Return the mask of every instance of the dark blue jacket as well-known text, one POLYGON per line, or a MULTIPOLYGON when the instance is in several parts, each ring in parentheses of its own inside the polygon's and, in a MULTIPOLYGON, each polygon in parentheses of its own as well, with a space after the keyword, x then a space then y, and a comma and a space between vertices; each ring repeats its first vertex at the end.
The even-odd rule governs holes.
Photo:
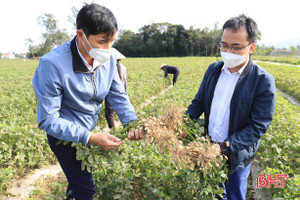
POLYGON ((175 74, 173 75, 177 74, 177 76, 180 72, 180 71, 177 67, 166 65, 161 68, 164 70, 164 76, 166 76, 170 73, 171 74, 175 74))
MULTIPOLYGON (((245 168, 253 159, 256 152, 259 146, 261 138, 266 131, 272 120, 275 107, 275 100, 276 90, 274 77, 250 60, 249 61, 237 83, 231 100, 230 109, 230 120, 228 133, 228 137, 225 141, 229 142, 231 152, 229 158, 232 173, 245 168)), ((204 113, 206 130, 208 128, 210 111, 212 101, 215 88, 223 66, 223 61, 213 63, 209 66, 204 76, 197 94, 186 112, 190 117, 192 119, 197 119, 204 113)))

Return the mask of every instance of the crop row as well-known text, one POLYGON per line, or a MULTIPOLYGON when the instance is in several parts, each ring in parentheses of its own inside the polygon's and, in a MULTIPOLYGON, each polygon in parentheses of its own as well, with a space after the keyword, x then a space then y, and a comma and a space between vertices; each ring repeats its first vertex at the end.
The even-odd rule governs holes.
MULTIPOLYGON (((116 199, 132 199, 136 198, 140 199, 180 199, 184 198, 189 199, 196 197, 207 199, 213 199, 215 193, 220 192, 216 190, 217 182, 223 180, 226 176, 223 170, 217 169, 215 165, 213 170, 206 172, 209 174, 201 174, 182 169, 173 162, 168 152, 163 152, 156 144, 146 145, 144 141, 131 142, 125 141, 122 145, 120 153, 109 152, 109 155, 102 156, 102 159, 97 158, 98 149, 87 150, 79 149, 81 157, 86 157, 85 162, 89 164, 97 160, 97 166, 94 165, 93 174, 97 193, 94 199, 105 199, 109 197, 116 199), (90 162, 87 158, 91 157, 90 162)), ((155 62, 162 61, 179 67, 181 71, 176 85, 162 94, 163 95, 153 94, 155 97, 149 104, 142 108, 138 105, 135 105, 139 119, 146 119, 152 116, 158 117, 164 113, 167 107, 174 106, 184 108, 189 104, 194 97, 199 86, 204 72, 208 66, 208 63, 215 61, 215 58, 161 58, 159 59, 141 59, 148 61, 145 67, 151 69, 145 78, 152 77, 152 82, 156 80, 166 82, 163 78, 163 72, 156 73, 158 66, 155 62)), ((146 84, 137 73, 131 74, 129 70, 134 70, 126 61, 128 75, 131 80, 141 79, 140 88, 146 84)), ((136 62, 136 59, 127 59, 132 63, 136 62)), ((134 102, 135 95, 131 95, 131 100, 134 102)), ((132 83, 137 84, 137 81, 129 83, 129 89, 132 83)), ((133 94, 139 91, 133 90, 133 94)), ((151 96, 147 95, 148 99, 151 96)))
POLYGON ((282 63, 294 64, 295 65, 300 65, 300 59, 299 57, 291 56, 276 56, 278 57, 270 56, 259 56, 255 55, 253 58, 256 60, 265 61, 275 62, 282 63))
POLYGON ((267 63, 259 63, 260 67, 261 66, 274 76, 276 83, 276 87, 293 97, 297 100, 300 101, 300 68, 298 67, 284 65, 280 65, 267 63))
POLYGON ((179 58, 173 58, 168 58, 142 59, 146 63, 141 70, 149 69, 148 73, 145 73, 143 77, 137 75, 136 71, 139 66, 137 61, 140 59, 130 59, 124 60, 128 69, 129 77, 129 96, 134 106, 137 110, 139 116, 148 115, 157 115, 162 113, 166 105, 170 105, 175 104, 181 106, 185 105, 196 95, 192 91, 196 91, 200 84, 203 75, 209 64, 216 61, 216 58, 211 57, 205 58, 206 57, 198 58, 193 57, 179 58), (177 66, 180 70, 180 73, 178 77, 176 85, 164 94, 167 95, 173 94, 175 95, 173 91, 181 90, 180 92, 176 92, 176 96, 169 96, 162 99, 162 96, 158 96, 159 92, 163 90, 168 86, 172 84, 172 79, 173 75, 171 75, 166 79, 162 78, 164 74, 162 70, 159 70, 159 64, 163 62, 173 66, 177 66), (160 106, 160 111, 156 110, 151 111, 148 105, 141 110, 139 108, 141 104, 135 104, 137 98, 140 99, 140 103, 144 102, 152 96, 158 97, 151 102, 150 107, 154 105, 160 106), (158 84, 159 88, 154 92, 154 91, 158 84), (131 63, 131 65, 127 65, 127 61, 131 63), (148 92, 143 88, 149 88, 148 92), (131 73, 132 70, 135 73, 131 73))
MULTIPOLYGON (((265 136, 263 136, 257 157, 263 169, 265 169, 264 173, 273 175, 278 174, 288 174, 289 177, 285 188, 271 188, 274 197, 279 197, 291 199, 300 196, 299 185, 299 176, 300 162, 299 158, 300 142, 300 127, 299 122, 300 112, 299 107, 291 105, 288 101, 278 94, 277 95, 276 108, 274 116, 274 120, 270 126, 265 136)), ((196 93, 204 73, 208 65, 211 60, 205 61, 196 60, 189 59, 191 60, 184 60, 188 63, 188 67, 182 69, 181 79, 177 82, 176 86, 154 99, 151 104, 149 104, 141 110, 137 110, 139 117, 156 116, 162 114, 165 107, 172 105, 182 106, 186 108, 196 93)), ((276 79, 276 84, 279 85, 279 77, 287 77, 294 74, 291 70, 299 70, 296 68, 286 66, 281 70, 282 74, 279 76, 277 73, 280 66, 267 64, 263 65, 276 79)), ((297 80, 293 79, 289 84, 292 86, 297 84, 297 80)), ((94 176, 102 176, 99 173, 94 176)))
POLYGON ((0 148, 0 194, 1 190, 5 191, 12 179, 16 179, 24 175, 24 173, 30 169, 39 167, 55 160, 55 159, 49 147, 45 133, 38 129, 36 117, 36 100, 31 82, 34 70, 38 64, 38 61, 27 60, 25 63, 23 60, 2 60, 0 63, 1 70, 0 75, 1 90, 0 97, 0 139, 1 143, 0 148))
MULTIPOLYGON (((9 60, 7 61, 0 61, 0 66, 1 70, 0 75, 1 86, 0 103, 0 139, 1 143, 0 148, 0 186, 4 191, 11 179, 20 177, 29 169, 39 167, 55 160, 48 146, 45 133, 37 128, 36 115, 36 101, 31 82, 34 71, 39 62, 36 61, 9 60)), ((200 84, 204 73, 210 63, 214 62, 217 58, 205 58, 187 57, 185 58, 129 58, 122 61, 127 68, 129 91, 129 95, 132 103, 136 109, 139 118, 143 118, 160 115, 164 110, 164 108, 170 105, 175 105, 186 108, 194 97, 200 84), (159 70, 159 66, 161 62, 180 67, 181 71, 176 85, 162 95, 157 95, 170 84, 171 80, 163 78, 163 71, 159 70), (152 96, 157 96, 150 104, 140 109, 140 105, 152 96)), ((271 174, 278 173, 285 173, 289 174, 289 178, 287 182, 288 187, 283 189, 273 188, 271 192, 280 197, 290 198, 300 196, 299 187, 299 164, 300 134, 299 122, 300 114, 299 107, 292 106, 278 94, 274 119, 267 133, 262 139, 258 154, 262 165, 266 172, 271 174)), ((290 72, 291 68, 286 67, 260 64, 275 77, 278 88, 281 79, 287 79, 286 76, 293 77, 294 74, 299 73, 298 70, 290 72)), ((163 169, 163 165, 171 167, 172 163, 166 164, 162 157, 157 154, 157 150, 153 146, 153 155, 148 154, 144 150, 137 151, 141 154, 157 158, 159 160, 151 159, 153 171, 156 164, 159 169, 163 169)), ((299 80, 296 76, 288 83, 284 83, 292 87, 297 85, 299 80)), ((102 115, 99 121, 104 122, 102 115)), ((95 176, 99 177, 102 175, 96 173, 95 176)), ((139 148, 136 143, 134 148, 139 148)), ((300 89, 296 87, 296 92, 300 89)), ((144 164, 148 164, 143 159, 144 164)))
MULTIPOLYGON (((289 177, 285 188, 276 188, 272 187, 272 193, 274 197, 281 197, 285 199, 292 199, 300 196, 300 159, 299 155, 300 151, 300 108, 291 104, 279 94, 277 94, 276 107, 273 121, 267 132, 262 138, 261 144, 258 151, 258 156, 256 157, 259 161, 262 168, 265 169, 264 173, 273 175, 278 174, 288 174, 289 177)), ((181 81, 173 88, 168 92, 157 98, 140 112, 155 115, 162 112, 164 107, 173 104, 186 107, 190 102, 196 93, 202 78, 199 74, 202 74, 205 70, 207 66, 204 64, 198 71, 195 69, 191 69, 191 74, 181 81)), ((290 88, 299 88, 299 73, 300 69, 288 66, 281 66, 266 64, 261 64, 267 70, 275 77, 277 87, 282 84, 282 80, 288 81, 290 77, 290 88)), ((299 89, 297 93, 291 94, 295 97, 300 93, 299 89)), ((287 93, 287 88, 280 88, 287 93)))
POLYGON ((261 166, 265 169, 264 174, 270 174, 273 178, 275 174, 288 174, 288 178, 285 183, 286 183, 285 188, 276 188, 272 187, 273 197, 280 197, 284 199, 295 199, 300 196, 300 156, 299 158, 300 150, 300 107, 292 105, 285 99, 281 96, 277 94, 276 106, 274 115, 273 120, 266 134, 263 136, 260 147, 259 147, 257 159, 259 160, 261 166))
MULTIPOLYGON (((37 103, 32 86, 32 78, 39 61, 27 60, 0 60, 0 66, 1 70, 0 75, 1 86, 0 101, 0 139, 1 143, 0 148, 0 183, 1 193, 5 191, 9 185, 12 179, 17 179, 23 176, 28 170, 40 167, 47 164, 55 162, 55 158, 49 147, 45 133, 37 127, 36 112, 37 103)), ((158 69, 161 62, 166 62, 178 66, 183 63, 190 63, 178 58, 154 59, 143 58, 145 59, 128 59, 123 61, 127 68, 128 74, 129 95, 132 103, 136 108, 148 98, 157 94, 168 86, 170 81, 163 78, 163 71, 158 69)), ((102 127, 106 125, 104 118, 104 110, 102 109, 99 121, 99 125, 102 127)), ((185 73, 181 73, 179 79, 183 77, 185 73)))

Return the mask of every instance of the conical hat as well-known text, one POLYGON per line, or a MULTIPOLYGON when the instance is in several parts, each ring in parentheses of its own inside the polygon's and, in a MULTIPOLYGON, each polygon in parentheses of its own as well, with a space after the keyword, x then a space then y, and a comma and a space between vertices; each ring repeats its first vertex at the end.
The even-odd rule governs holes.
POLYGON ((160 65, 160 69, 166 65, 168 64, 163 63, 160 65))
POLYGON ((114 48, 112 48, 113 52, 115 53, 116 57, 117 60, 121 59, 125 59, 126 57, 116 49, 114 48))

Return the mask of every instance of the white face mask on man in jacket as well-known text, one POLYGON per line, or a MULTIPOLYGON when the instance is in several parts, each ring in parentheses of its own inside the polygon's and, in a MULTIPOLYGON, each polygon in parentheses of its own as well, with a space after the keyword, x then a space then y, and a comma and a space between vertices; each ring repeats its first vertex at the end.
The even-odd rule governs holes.
POLYGON ((228 69, 229 68, 233 68, 240 65, 241 64, 245 61, 245 57, 244 55, 240 55, 226 52, 221 52, 221 55, 224 62, 228 69))
POLYGON ((93 48, 87 39, 86 35, 85 34, 84 32, 83 34, 87 42, 91 48, 90 51, 88 51, 83 41, 82 42, 82 43, 84 47, 88 53, 92 58, 100 63, 100 65, 102 65, 109 61, 110 60, 111 50, 109 49, 103 49, 97 48, 93 48))

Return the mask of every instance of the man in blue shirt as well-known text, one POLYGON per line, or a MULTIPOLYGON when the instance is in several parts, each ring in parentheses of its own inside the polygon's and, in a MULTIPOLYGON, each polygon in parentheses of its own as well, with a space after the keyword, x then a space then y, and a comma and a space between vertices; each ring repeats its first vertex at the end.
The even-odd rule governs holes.
POLYGON ((220 150, 223 154, 228 156, 230 168, 232 173, 228 175, 228 181, 221 185, 225 188, 224 199, 237 200, 245 200, 247 189, 247 181, 252 161, 259 146, 261 137, 266 131, 272 120, 275 106, 275 99, 276 91, 274 78, 262 68, 254 63, 250 58, 250 56, 256 47, 255 43, 258 33, 257 25, 254 20, 244 15, 240 15, 225 22, 220 46, 222 61, 211 64, 208 68, 204 76, 197 94, 186 112, 192 120, 200 117, 204 111, 206 129, 212 140, 220 144, 220 150))
MULTIPOLYGON (((117 148, 123 143, 120 139, 108 133, 95 133, 91 132, 97 124, 98 115, 103 101, 106 98, 119 117, 123 125, 125 125, 137 119, 134 109, 122 85, 117 72, 116 63, 116 59, 111 50, 118 29, 116 20, 112 12, 106 8, 94 3, 86 4, 79 12, 76 20, 77 28, 76 35, 73 40, 66 43, 53 50, 41 58, 33 78, 33 85, 38 102, 37 112, 38 126, 46 132, 51 149, 55 153, 68 181, 68 199, 74 199, 90 200, 95 193, 95 189, 91 173, 86 171, 81 171, 81 162, 76 159, 76 149, 71 146, 71 142, 87 144, 88 143, 96 144, 104 150, 112 150, 117 148), (70 141, 67 145, 60 144, 56 144, 58 140, 70 141)), ((142 132, 137 130, 130 130, 128 133, 128 139, 139 140, 142 136, 142 132)))

